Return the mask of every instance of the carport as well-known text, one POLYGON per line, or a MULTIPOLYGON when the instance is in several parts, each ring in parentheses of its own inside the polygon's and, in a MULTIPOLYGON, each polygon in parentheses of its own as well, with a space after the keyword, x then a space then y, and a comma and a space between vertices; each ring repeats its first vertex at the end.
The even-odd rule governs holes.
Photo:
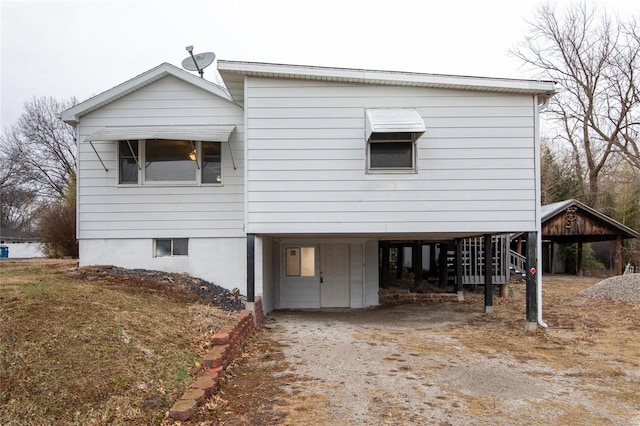
POLYGON ((583 244, 592 242, 611 241, 611 251, 614 255, 613 273, 617 275, 622 274, 622 248, 624 239, 640 238, 639 233, 615 220, 575 199, 570 199, 564 201, 542 206, 541 213, 543 248, 543 271, 553 274, 555 261, 557 254, 554 247, 558 244, 577 244, 577 256, 576 275, 582 275, 583 253, 583 244))

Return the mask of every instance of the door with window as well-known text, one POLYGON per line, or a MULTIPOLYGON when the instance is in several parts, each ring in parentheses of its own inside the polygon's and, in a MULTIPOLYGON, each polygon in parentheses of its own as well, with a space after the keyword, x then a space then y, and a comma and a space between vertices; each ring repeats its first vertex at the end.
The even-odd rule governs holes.
POLYGON ((321 307, 350 307, 350 301, 349 256, 349 244, 322 244, 320 248, 320 303, 321 307))

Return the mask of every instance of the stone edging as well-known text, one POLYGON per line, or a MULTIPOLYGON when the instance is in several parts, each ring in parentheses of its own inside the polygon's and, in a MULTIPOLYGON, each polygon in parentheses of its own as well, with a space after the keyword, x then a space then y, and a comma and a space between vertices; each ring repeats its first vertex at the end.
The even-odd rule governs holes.
POLYGON ((379 289, 379 301, 381 305, 386 304, 417 303, 426 303, 455 301, 459 300, 457 294, 453 293, 438 292, 438 293, 433 292, 429 293, 412 293, 407 289, 392 288, 388 289, 379 289))
POLYGON ((256 296, 255 305, 255 319, 252 312, 248 310, 241 311, 236 323, 222 328, 212 337, 213 348, 206 353, 202 360, 202 364, 206 370, 186 391, 174 404, 169 411, 170 417, 176 420, 185 421, 189 419, 196 413, 198 408, 204 401, 218 390, 220 380, 223 378, 225 369, 234 359, 245 341, 264 320, 261 298, 256 296))

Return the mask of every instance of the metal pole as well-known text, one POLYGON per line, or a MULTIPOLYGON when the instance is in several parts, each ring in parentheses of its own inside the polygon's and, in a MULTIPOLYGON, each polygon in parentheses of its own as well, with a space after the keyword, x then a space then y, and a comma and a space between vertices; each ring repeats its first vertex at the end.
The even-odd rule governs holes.
POLYGON ((537 260, 537 232, 527 232, 526 253, 526 321, 530 326, 535 328, 535 324, 537 324, 537 279, 536 274, 538 271, 536 270, 537 260))
POLYGON ((492 246, 491 235, 485 233, 484 238, 484 289, 485 309, 485 313, 493 313, 493 296, 492 292, 493 288, 492 271, 492 257, 493 259, 492 246))
POLYGON ((251 303, 255 302, 255 234, 247 234, 247 302, 251 303))

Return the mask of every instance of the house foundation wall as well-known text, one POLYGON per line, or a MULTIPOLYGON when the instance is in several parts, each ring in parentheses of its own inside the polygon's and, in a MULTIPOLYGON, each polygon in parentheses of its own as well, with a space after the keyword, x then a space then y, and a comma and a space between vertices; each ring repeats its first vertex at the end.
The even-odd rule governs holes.
POLYGON ((167 272, 187 273, 193 276, 206 280, 229 290, 236 288, 240 290, 241 294, 246 294, 246 238, 189 238, 188 256, 176 256, 154 257, 153 244, 153 239, 83 239, 79 241, 80 261, 80 266, 97 265, 111 265, 126 268, 135 268, 166 271, 167 272))

